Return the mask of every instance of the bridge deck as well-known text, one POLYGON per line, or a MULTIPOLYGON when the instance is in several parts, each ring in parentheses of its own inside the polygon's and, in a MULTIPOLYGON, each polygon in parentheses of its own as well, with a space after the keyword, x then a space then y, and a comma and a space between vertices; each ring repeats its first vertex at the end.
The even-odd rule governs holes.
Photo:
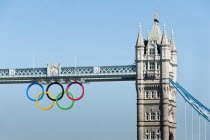
POLYGON ((95 66, 81 67, 62 67, 54 65, 43 68, 29 68, 7 69, 0 69, 0 84, 6 84, 27 83, 38 82, 40 83, 47 84, 54 81, 57 81, 61 83, 68 83, 72 81, 89 82, 111 81, 124 81, 135 80, 136 78, 136 66, 134 65, 112 66, 101 66, 93 67, 95 66))

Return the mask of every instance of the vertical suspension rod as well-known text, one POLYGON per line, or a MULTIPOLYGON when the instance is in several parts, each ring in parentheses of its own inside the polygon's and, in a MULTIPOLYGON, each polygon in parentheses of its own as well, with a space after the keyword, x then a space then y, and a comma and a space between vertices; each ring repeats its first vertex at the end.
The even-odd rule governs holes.
POLYGON ((186 105, 187 105, 185 100, 185 140, 187 140, 187 128, 186 124, 187 126, 186 119, 187 121, 186 116, 186 105))
POLYGON ((205 140, 206 140, 206 119, 205 121, 205 140))
POLYGON ((200 114, 199 116, 199 140, 200 140, 200 114))
POLYGON ((194 109, 192 107, 192 140, 193 140, 193 126, 194 128, 193 119, 194 119, 193 116, 194 110, 193 112, 194 109))

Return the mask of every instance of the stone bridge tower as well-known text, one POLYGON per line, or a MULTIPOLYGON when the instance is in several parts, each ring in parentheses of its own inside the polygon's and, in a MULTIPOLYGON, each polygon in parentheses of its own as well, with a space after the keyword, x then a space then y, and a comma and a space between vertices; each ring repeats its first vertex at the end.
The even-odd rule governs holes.
POLYGON ((168 39, 166 31, 166 27, 164 24, 163 33, 161 31, 159 25, 158 17, 157 13, 155 14, 154 23, 151 31, 148 35, 147 39, 143 39, 141 32, 141 26, 139 27, 139 31, 138 38, 136 44, 136 59, 137 77, 136 81, 137 97, 137 140, 176 140, 176 90, 171 86, 169 82, 169 77, 175 81, 176 81, 177 73, 177 53, 175 43, 173 37, 173 29, 172 31, 170 40, 168 39))

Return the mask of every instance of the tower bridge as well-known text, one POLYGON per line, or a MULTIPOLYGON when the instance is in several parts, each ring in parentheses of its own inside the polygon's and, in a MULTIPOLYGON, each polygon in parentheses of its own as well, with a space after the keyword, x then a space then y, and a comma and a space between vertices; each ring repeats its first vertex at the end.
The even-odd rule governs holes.
POLYGON ((65 84, 75 80, 84 83, 91 82, 114 81, 136 81, 137 101, 137 140, 176 140, 176 91, 193 107, 203 118, 210 122, 210 110, 197 100, 193 96, 177 83, 177 52, 172 29, 170 40, 167 36, 165 24, 163 27, 163 32, 161 32, 157 12, 155 15, 153 26, 151 31, 148 35, 147 39, 143 39, 141 32, 141 26, 139 27, 139 31, 135 48, 135 57, 136 55, 135 65, 107 66, 96 66, 74 67, 62 67, 59 65, 54 64, 50 66, 39 68, 26 68, 4 69, 0 69, 0 84, 38 83, 47 84, 54 82, 57 82, 65 84))

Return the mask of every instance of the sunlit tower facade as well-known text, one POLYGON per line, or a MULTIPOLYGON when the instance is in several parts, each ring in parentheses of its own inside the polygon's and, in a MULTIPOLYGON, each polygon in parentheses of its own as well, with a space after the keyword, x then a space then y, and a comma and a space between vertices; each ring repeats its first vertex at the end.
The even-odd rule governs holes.
POLYGON ((163 31, 162 33, 159 24, 158 15, 156 12, 154 19, 154 23, 151 32, 148 32, 147 39, 143 39, 141 32, 141 26, 139 27, 139 31, 137 40, 136 45, 136 59, 137 77, 136 81, 137 97, 137 140, 176 140, 176 90, 171 86, 169 82, 169 78, 176 82, 177 72, 177 52, 174 40, 173 33, 172 29, 171 34, 170 40, 167 36, 165 23, 163 26, 163 31))

